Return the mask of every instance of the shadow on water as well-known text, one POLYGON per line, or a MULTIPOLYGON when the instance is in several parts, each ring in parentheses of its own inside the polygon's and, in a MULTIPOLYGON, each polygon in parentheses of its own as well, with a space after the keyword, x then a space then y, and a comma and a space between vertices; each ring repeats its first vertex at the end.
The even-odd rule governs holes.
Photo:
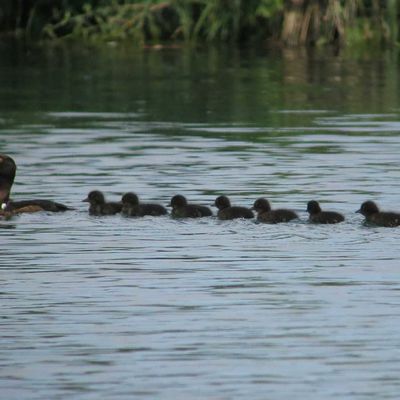
POLYGON ((384 208, 397 208, 400 165, 398 62, 392 53, 355 57, 289 51, 216 49, 148 51, 131 51, 126 48, 8 47, 3 43, 0 48, 7 57, 0 57, 0 152, 12 155, 19 165, 13 192, 14 199, 48 197, 75 207, 75 211, 59 214, 25 214, 0 224, 0 257, 2 313, 0 335, 0 383, 6 399, 81 398, 230 398, 278 399, 304 395, 310 398, 397 399, 399 366, 397 317, 398 311, 398 230, 364 226, 356 211, 363 200, 373 198, 384 208), (233 203, 250 207, 258 196, 268 197, 274 207, 289 207, 299 211, 300 221, 268 226, 253 221, 177 220, 168 217, 132 219, 115 216, 101 218, 89 216, 82 200, 92 189, 102 189, 110 200, 119 200, 122 193, 135 190, 143 201, 155 201, 166 205, 173 194, 184 193, 190 201, 210 205, 218 194, 229 194, 233 203), (323 207, 344 213, 347 221, 331 227, 307 224, 306 203, 312 199, 320 200, 323 207))

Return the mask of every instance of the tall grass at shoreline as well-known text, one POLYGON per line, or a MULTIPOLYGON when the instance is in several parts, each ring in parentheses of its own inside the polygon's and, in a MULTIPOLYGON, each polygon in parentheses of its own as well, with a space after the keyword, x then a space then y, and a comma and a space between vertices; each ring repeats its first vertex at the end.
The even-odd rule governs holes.
POLYGON ((88 0, 84 1, 72 0, 3 0, 0 6, 0 32, 40 39, 50 39, 69 38, 92 41, 118 41, 127 40, 139 45, 169 41, 202 42, 226 42, 237 43, 254 39, 276 42, 287 46, 336 44, 340 46, 357 44, 392 45, 398 42, 399 0, 198 0, 88 0))

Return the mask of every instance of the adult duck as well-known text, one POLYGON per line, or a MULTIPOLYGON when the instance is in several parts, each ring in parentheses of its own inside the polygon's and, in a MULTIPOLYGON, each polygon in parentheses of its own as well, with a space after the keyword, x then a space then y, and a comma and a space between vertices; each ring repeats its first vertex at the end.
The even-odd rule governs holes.
POLYGON ((17 214, 29 212, 47 211, 50 212, 62 212, 70 209, 70 208, 60 203, 55 202, 51 200, 39 199, 24 200, 20 201, 15 201, 10 198, 11 191, 16 174, 17 168, 15 161, 9 155, 0 154, 0 199, 1 209, 3 214, 17 214))

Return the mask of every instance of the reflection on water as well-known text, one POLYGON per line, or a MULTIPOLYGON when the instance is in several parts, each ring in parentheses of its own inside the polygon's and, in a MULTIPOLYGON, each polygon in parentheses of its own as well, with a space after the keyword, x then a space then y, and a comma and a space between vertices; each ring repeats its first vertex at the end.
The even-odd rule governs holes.
POLYGON ((90 62, 85 57, 80 71, 73 67, 80 61, 68 53, 71 65, 37 61, 35 53, 17 59, 14 73, 2 59, 5 94, 16 91, 11 103, 1 94, 0 151, 13 155, 19 166, 13 197, 49 197, 75 207, 75 211, 57 215, 38 214, 26 215, 1 223, 0 228, 1 246, 0 254, 2 315, 0 339, 0 380, 4 399, 78 398, 225 399, 239 398, 280 399, 294 395, 311 398, 397 399, 399 390, 398 315, 398 229, 365 227, 354 212, 365 199, 374 199, 384 208, 398 208, 400 132, 397 96, 389 86, 382 85, 394 67, 386 58, 384 75, 373 60, 360 70, 354 71, 353 62, 331 58, 332 62, 304 59, 252 57, 243 59, 240 54, 212 55, 196 64, 187 53, 126 55, 127 64, 114 62, 110 55, 98 54, 101 67, 87 75, 90 62), (173 194, 182 193, 193 201, 210 205, 218 194, 229 194, 234 203, 250 206, 258 196, 267 196, 275 207, 287 206, 300 212, 301 221, 273 226, 247 221, 218 221, 214 218, 178 221, 165 217, 156 218, 90 217, 83 199, 94 188, 103 190, 111 201, 127 191, 136 191, 144 201, 156 200, 166 205, 173 194), (312 198, 346 215, 346 222, 333 226, 315 226, 306 224, 305 204, 312 198), (360 74, 375 77, 366 97, 360 74), (49 72, 59 73, 67 80, 59 83, 49 72), (300 106, 304 90, 313 97, 300 106), (200 85, 208 89, 197 95, 192 90, 200 85), (343 94, 348 95, 341 104, 333 102, 343 94), (258 87, 261 91, 253 97, 248 95, 258 87), (25 57, 38 63, 24 64, 25 57))

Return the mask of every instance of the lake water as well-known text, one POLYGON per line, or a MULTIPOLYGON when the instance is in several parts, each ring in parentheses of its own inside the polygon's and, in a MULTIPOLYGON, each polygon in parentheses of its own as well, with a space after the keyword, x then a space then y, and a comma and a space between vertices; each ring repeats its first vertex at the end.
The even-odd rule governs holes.
POLYGON ((34 48, 4 43, 0 45, 0 152, 14 156, 19 167, 13 193, 15 199, 42 197, 58 200, 76 209, 63 214, 36 213, 0 222, 0 289, 1 311, 0 342, 0 386, 3 399, 291 399, 398 399, 400 388, 399 287, 399 229, 364 227, 361 216, 354 213, 365 199, 374 199, 385 209, 400 209, 400 88, 398 56, 393 53, 340 55, 286 51, 151 49, 140 51, 108 46, 103 49, 34 48), (109 200, 118 200, 123 192, 136 191, 142 200, 167 204, 172 195, 182 193, 192 201, 210 205, 218 194, 229 195, 233 203, 250 206, 260 196, 268 197, 274 207, 288 207, 299 211, 301 221, 271 226, 242 220, 224 222, 211 218, 176 221, 168 217, 133 219, 89 216, 83 198, 93 189, 103 190, 109 200), (312 199, 320 200, 323 207, 345 213, 346 222, 332 226, 307 225, 306 202, 312 199))

